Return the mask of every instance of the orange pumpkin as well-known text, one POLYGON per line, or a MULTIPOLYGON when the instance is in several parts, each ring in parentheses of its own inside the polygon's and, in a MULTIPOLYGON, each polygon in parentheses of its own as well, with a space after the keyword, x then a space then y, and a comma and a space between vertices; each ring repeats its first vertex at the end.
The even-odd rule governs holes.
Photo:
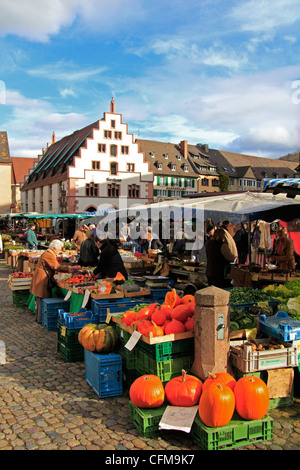
POLYGON ((243 419, 250 420, 256 420, 264 417, 269 407, 269 392, 267 386, 263 380, 258 377, 252 376, 244 376, 237 381, 234 391, 236 403, 236 411, 243 419))
POLYGON ((148 330, 152 325, 151 321, 146 319, 143 320, 139 323, 137 328, 140 333, 145 336, 148 336, 147 332, 148 330))
POLYGON ((186 371, 182 370, 182 375, 178 377, 172 378, 165 386, 165 394, 168 401, 171 405, 176 406, 181 406, 186 407, 193 406, 199 403, 200 398, 202 390, 202 384, 201 380, 196 377, 187 374, 186 371))
POLYGON ((130 399, 132 403, 136 406, 140 408, 155 408, 159 407, 163 404, 165 397, 165 393, 163 385, 159 377, 155 375, 150 374, 139 377, 134 381, 130 387, 129 392, 130 399))
POLYGON ((147 319, 151 320, 152 315, 154 312, 157 306, 157 304, 155 303, 153 303, 149 305, 145 307, 144 307, 137 312, 136 319, 147 319))
POLYGON ((164 324, 167 318, 166 319, 166 315, 164 311, 160 309, 156 309, 153 314, 152 313, 151 319, 156 325, 161 326, 164 324))
POLYGON ((166 293, 165 298, 165 305, 170 308, 174 308, 175 307, 181 303, 181 299, 174 288, 172 290, 166 293))
POLYGON ((192 331, 194 330, 195 322, 194 317, 190 317, 192 318, 188 318, 185 322, 184 324, 185 330, 186 331, 192 331))
POLYGON ((136 312, 132 311, 128 310, 130 311, 125 312, 122 316, 122 322, 127 325, 130 326, 131 326, 132 322, 136 320, 136 312))
POLYGON ((126 279, 125 278, 120 272, 118 272, 115 277, 113 281, 117 284, 121 284, 121 283, 125 282, 126 279))
POLYGON ((181 333, 185 331, 185 328, 183 323, 175 319, 173 319, 167 324, 164 330, 164 331, 166 335, 171 334, 176 334, 181 333))
POLYGON ((118 344, 119 338, 117 333, 115 329, 111 326, 107 324, 87 324, 79 331, 78 336, 78 340, 81 345, 87 350, 93 352, 104 354, 112 352, 118 344))
POLYGON ((235 408, 235 396, 232 390, 228 386, 221 383, 212 383, 204 390, 202 392, 199 403, 199 415, 204 424, 209 427, 217 427, 227 425, 232 418, 235 408))
POLYGON ((156 325, 153 321, 151 321, 152 325, 146 330, 145 335, 146 336, 150 337, 150 333, 153 337, 163 336, 164 334, 164 329, 160 326, 156 325))
POLYGON ((177 306, 172 310, 171 317, 173 319, 181 321, 183 323, 191 316, 190 307, 190 303, 186 304, 181 304, 177 306))
POLYGON ((188 295, 183 296, 181 300, 181 303, 183 304, 192 303, 190 302, 194 303, 195 302, 195 298, 194 295, 186 294, 188 295))
POLYGON ((216 383, 221 382, 226 385, 228 386, 234 391, 235 386, 236 382, 235 378, 228 373, 226 372, 222 372, 218 373, 208 373, 208 378, 204 381, 203 386, 203 390, 208 387, 211 383, 216 383))

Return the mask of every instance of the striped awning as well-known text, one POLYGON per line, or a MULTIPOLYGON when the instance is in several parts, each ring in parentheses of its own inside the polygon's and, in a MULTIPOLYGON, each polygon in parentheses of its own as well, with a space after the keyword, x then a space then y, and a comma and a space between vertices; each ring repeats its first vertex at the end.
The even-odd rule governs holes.
POLYGON ((261 192, 273 191, 273 194, 286 193, 288 197, 295 197, 296 195, 300 195, 300 178, 285 178, 281 179, 264 179, 263 178, 261 192))

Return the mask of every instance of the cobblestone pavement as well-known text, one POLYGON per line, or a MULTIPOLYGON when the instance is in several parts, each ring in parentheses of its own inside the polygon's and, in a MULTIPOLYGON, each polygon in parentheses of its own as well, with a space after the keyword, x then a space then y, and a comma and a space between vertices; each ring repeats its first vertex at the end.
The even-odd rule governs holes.
MULTIPOLYGON (((202 450, 186 433, 170 431, 159 434, 156 438, 143 438, 130 420, 128 391, 124 390, 123 396, 100 399, 86 381, 84 363, 67 363, 57 352, 57 334, 35 323, 33 312, 26 308, 22 309, 14 306, 12 302, 12 294, 7 282, 8 276, 13 270, 1 259, 0 264, 0 340, 6 344, 6 362, 0 365, 0 450, 99 450, 124 451, 128 450, 171 451, 185 451, 196 452, 202 450)), ((274 435, 272 441, 260 442, 239 448, 238 450, 300 450, 300 400, 296 398, 293 406, 272 410, 268 413, 274 420, 274 435)))

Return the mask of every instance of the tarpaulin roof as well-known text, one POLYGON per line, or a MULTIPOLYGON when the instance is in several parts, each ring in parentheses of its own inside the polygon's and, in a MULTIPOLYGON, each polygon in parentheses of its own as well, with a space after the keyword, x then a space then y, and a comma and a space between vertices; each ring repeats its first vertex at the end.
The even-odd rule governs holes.
POLYGON ((182 217, 186 220, 196 217, 205 220, 210 218, 219 223, 227 218, 234 223, 247 219, 250 221, 261 219, 270 222, 277 219, 288 221, 298 217, 300 213, 300 199, 291 199, 282 194, 275 195, 268 193, 245 192, 243 193, 225 194, 190 199, 168 200, 162 202, 145 205, 138 205, 109 214, 101 220, 101 224, 107 223, 118 217, 124 221, 128 218, 135 218, 137 222, 141 220, 151 219, 152 220, 167 220, 165 217, 173 211, 175 215, 174 220, 178 217, 182 217))

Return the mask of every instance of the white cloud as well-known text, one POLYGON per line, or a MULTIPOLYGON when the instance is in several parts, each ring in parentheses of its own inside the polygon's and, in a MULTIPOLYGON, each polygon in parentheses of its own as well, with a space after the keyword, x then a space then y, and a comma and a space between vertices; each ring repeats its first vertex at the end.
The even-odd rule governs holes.
POLYGON ((60 96, 61 94, 62 98, 66 98, 72 96, 70 97, 75 97, 77 96, 73 89, 67 88, 65 88, 60 90, 60 96))
POLYGON ((78 0, 22 0, 22 2, 7 0, 0 0, 0 9, 1 13, 0 20, 0 35, 14 34, 35 41, 40 41, 44 42, 48 41, 50 36, 58 33, 62 28, 70 25, 75 20, 77 7, 81 2, 78 0))
POLYGON ((83 65, 80 67, 76 66, 73 62, 69 61, 62 60, 55 63, 49 63, 41 65, 38 67, 30 69, 27 72, 29 75, 40 78, 45 78, 58 81, 65 82, 78 82, 92 79, 97 77, 103 73, 107 69, 104 67, 92 67, 90 66, 86 67, 83 65))
POLYGON ((284 26, 292 25, 300 19, 300 5, 298 0, 272 0, 272 3, 268 0, 249 0, 242 2, 238 2, 238 5, 232 9, 228 16, 236 22, 241 30, 253 32, 263 32, 270 31, 276 28, 284 26))

